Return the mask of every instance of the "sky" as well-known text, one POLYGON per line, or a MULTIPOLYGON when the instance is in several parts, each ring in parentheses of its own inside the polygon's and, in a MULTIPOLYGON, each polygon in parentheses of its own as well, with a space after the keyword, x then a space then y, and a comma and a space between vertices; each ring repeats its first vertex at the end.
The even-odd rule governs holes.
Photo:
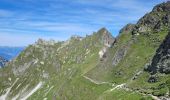
POLYGON ((135 23, 145 14, 151 11, 153 7, 157 4, 164 2, 166 0, 0 0, 0 46, 26 46, 35 42, 37 39, 42 38, 47 40, 52 39, 57 41, 61 41, 66 40, 73 35, 86 36, 86 34, 91 34, 96 31, 103 27, 107 28, 111 32, 113 36, 117 36, 119 34, 119 30, 124 26, 129 23, 135 23))

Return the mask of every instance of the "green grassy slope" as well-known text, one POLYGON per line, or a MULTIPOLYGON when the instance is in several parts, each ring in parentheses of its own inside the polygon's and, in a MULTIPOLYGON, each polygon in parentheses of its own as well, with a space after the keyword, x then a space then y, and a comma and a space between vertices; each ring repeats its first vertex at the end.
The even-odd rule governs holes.
POLYGON ((31 92, 32 94, 26 99, 33 100, 100 100, 150 100, 155 97, 152 95, 159 96, 163 96, 168 95, 169 89, 170 79, 168 74, 164 74, 156 73, 159 78, 157 83, 148 83, 149 73, 144 71, 145 65, 150 62, 156 51, 168 33, 168 26, 163 24, 160 30, 155 29, 154 22, 152 22, 152 15, 156 21, 161 22, 163 16, 165 16, 167 12, 157 12, 153 11, 142 18, 134 27, 134 31, 125 31, 129 33, 120 33, 113 45, 111 47, 107 47, 104 42, 103 37, 108 37, 110 34, 106 32, 108 31, 103 28, 99 31, 92 34, 92 35, 81 38, 77 36, 71 37, 71 39, 67 41, 54 43, 41 40, 34 44, 26 48, 17 58, 12 61, 5 67, 0 70, 0 95, 4 96, 7 92, 6 98, 7 100, 16 99, 21 99, 28 96, 31 92), (99 53, 103 48, 107 49, 102 59, 99 57, 99 53), (105 36, 105 33, 109 34, 105 36), (38 89, 34 91, 37 87, 38 89))

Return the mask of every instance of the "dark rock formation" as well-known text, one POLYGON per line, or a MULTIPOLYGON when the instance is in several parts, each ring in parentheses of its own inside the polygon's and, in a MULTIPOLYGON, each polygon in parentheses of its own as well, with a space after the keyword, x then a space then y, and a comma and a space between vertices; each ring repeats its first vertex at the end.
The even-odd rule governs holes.
POLYGON ((112 65, 115 66, 121 61, 126 54, 127 52, 128 46, 124 46, 118 50, 117 51, 114 56, 113 59, 112 65))
POLYGON ((154 83, 158 81, 158 77, 154 76, 150 76, 148 80, 149 83, 154 83))
POLYGON ((150 64, 146 70, 150 72, 152 73, 150 74, 154 74, 158 72, 168 74, 170 74, 170 31, 169 34, 168 34, 163 42, 157 50, 155 55, 152 60, 151 65, 150 64))
POLYGON ((132 34, 139 34, 146 33, 144 34, 152 32, 153 30, 155 31, 159 31, 163 29, 165 27, 170 27, 170 3, 169 1, 165 3, 163 3, 158 5, 153 8, 152 12, 149 13, 142 17, 137 23, 133 29, 132 34))
POLYGON ((115 66, 126 56, 127 52, 131 45, 133 41, 130 41, 126 44, 128 45, 124 45, 117 50, 113 58, 112 57, 113 61, 112 59, 112 65, 115 66))

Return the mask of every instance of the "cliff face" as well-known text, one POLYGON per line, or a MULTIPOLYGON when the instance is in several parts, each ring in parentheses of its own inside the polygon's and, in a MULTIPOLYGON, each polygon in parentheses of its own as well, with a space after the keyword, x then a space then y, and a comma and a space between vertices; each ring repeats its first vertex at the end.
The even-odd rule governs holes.
POLYGON ((158 5, 153 8, 152 12, 149 13, 142 17, 137 23, 132 33, 134 34, 147 33, 154 31, 158 31, 162 30, 165 26, 170 27, 170 3, 169 1, 165 3, 163 3, 158 5))
POLYGON ((155 55, 152 60, 151 65, 148 66, 147 70, 153 74, 157 73, 158 72, 168 74, 170 74, 170 31, 169 34, 168 34, 163 42, 157 50, 155 55))

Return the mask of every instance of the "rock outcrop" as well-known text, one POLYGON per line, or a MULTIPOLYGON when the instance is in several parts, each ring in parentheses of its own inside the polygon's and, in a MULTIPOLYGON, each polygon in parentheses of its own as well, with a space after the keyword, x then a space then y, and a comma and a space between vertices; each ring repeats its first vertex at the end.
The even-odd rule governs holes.
POLYGON ((154 74, 158 72, 168 74, 170 74, 170 31, 169 33, 163 42, 157 50, 155 55, 152 60, 151 65, 147 66, 149 67, 145 69, 150 72, 152 73, 150 74, 154 74))
POLYGON ((108 48, 112 47, 116 40, 106 28, 102 28, 96 33, 99 34, 101 39, 100 38, 100 42, 103 44, 103 48, 99 51, 99 56, 101 60, 103 60, 101 59, 106 57, 106 53, 108 48))
POLYGON ((161 31, 165 26, 170 27, 170 1, 169 1, 165 3, 163 3, 158 5, 153 8, 152 12, 148 13, 139 20, 135 26, 132 32, 132 34, 139 34, 146 33, 144 34, 152 32, 153 30, 156 31, 161 31))
POLYGON ((101 35, 101 42, 107 47, 111 47, 115 41, 115 39, 111 34, 106 28, 102 28, 96 33, 101 35))

